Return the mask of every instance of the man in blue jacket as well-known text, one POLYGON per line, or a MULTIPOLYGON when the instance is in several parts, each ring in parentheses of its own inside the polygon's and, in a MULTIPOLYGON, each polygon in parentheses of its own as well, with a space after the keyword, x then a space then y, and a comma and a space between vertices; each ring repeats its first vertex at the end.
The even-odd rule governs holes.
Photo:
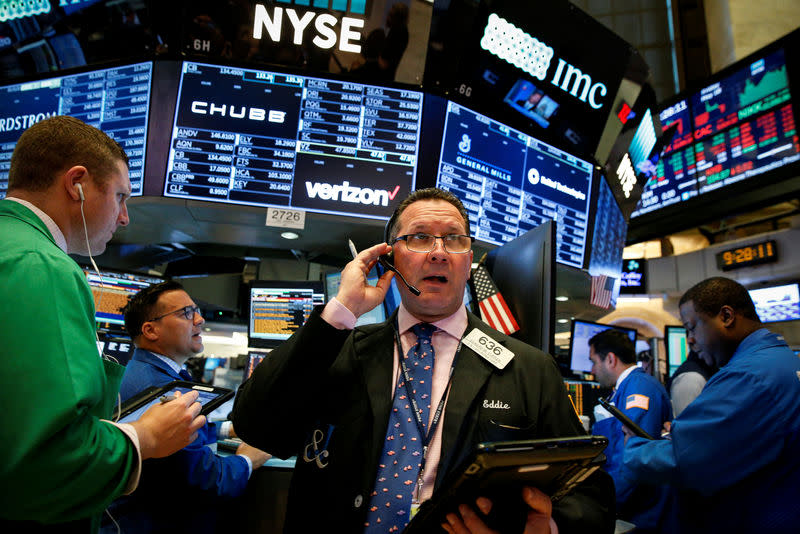
MULTIPOLYGON (((589 341, 592 372, 602 386, 615 388, 609 401, 652 436, 659 436, 664 422, 672 420, 671 403, 664 386, 655 378, 636 365, 634 346, 627 334, 615 329, 607 329, 593 336, 589 341)), ((592 433, 605 436, 610 440, 605 452, 607 459, 606 469, 615 481, 618 513, 620 517, 635 524, 638 532, 657 532, 667 503, 667 492, 665 488, 647 485, 645 481, 637 483, 628 478, 622 465, 622 456, 624 445, 624 436, 621 423, 600 406, 595 409, 596 420, 592 433)))
MULTIPOLYGON (((130 497, 116 503, 112 513, 126 532, 214 532, 219 499, 237 497, 243 493, 253 469, 260 467, 270 456, 244 442, 233 456, 219 456, 210 447, 218 438, 232 435, 231 422, 219 424, 207 423, 199 432, 199 437, 187 447, 170 456, 151 463, 142 476, 139 489, 130 497)), ((126 329, 136 345, 135 351, 125 370, 120 390, 123 401, 151 386, 164 385, 176 380, 192 380, 183 366, 187 359, 203 351, 201 331, 204 321, 197 306, 178 282, 168 281, 144 289, 132 297, 124 310, 126 329)))
POLYGON ((703 281, 688 290, 679 302, 681 320, 687 330, 688 342, 703 358, 710 357, 719 369, 709 380, 701 393, 671 424, 671 440, 650 441, 633 437, 627 440, 624 455, 625 469, 638 479, 674 485, 680 492, 680 512, 675 531, 683 533, 797 532, 800 519, 800 358, 796 357, 781 337, 763 328, 746 289, 732 279, 714 277, 703 281))

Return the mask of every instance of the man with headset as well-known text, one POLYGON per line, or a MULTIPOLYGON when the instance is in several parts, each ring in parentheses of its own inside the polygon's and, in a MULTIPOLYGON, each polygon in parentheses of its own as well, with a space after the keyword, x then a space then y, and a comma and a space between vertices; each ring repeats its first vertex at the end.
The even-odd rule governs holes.
MULTIPOLYGON (((338 295, 322 309, 316 309, 304 326, 256 368, 252 377, 239 388, 232 419, 241 438, 280 457, 297 456, 287 511, 285 532, 309 532, 324 527, 350 532, 399 532, 408 522, 411 515, 481 441, 559 437, 585 434, 567 398, 557 366, 549 355, 493 330, 461 305, 472 262, 468 215, 458 198, 439 189, 417 190, 402 202, 387 226, 387 242, 365 249, 343 269, 338 295), (354 328, 357 317, 382 303, 393 275, 387 271, 374 287, 367 284, 365 276, 380 258, 391 251, 400 278, 401 306, 386 323, 354 328), (501 370, 470 341, 470 332, 496 341, 511 359, 501 370)), ((531 487, 510 497, 527 502, 529 532, 550 532, 555 525, 560 533, 614 531, 614 488, 607 474, 598 470, 571 495, 553 505, 547 495, 531 487)), ((487 528, 471 506, 464 505, 447 515, 447 529, 454 533, 487 528)), ((488 513, 493 503, 481 498, 476 502, 479 512, 488 513)), ((521 505, 522 516, 520 532, 527 517, 521 505)))
POLYGON ((72 117, 56 116, 34 124, 19 138, 10 162, 8 198, 0 202, 0 233, 4 242, 0 255, 0 367, 0 404, 6 408, 0 430, 0 532, 51 531, 96 532, 100 514, 116 496, 133 491, 137 485, 142 459, 167 456, 192 442, 204 421, 195 392, 149 410, 133 424, 117 424, 110 421, 118 402, 117 390, 124 368, 97 355, 93 297, 83 272, 67 254, 101 254, 118 226, 128 224, 126 201, 131 194, 126 155, 119 145, 102 132, 72 117))

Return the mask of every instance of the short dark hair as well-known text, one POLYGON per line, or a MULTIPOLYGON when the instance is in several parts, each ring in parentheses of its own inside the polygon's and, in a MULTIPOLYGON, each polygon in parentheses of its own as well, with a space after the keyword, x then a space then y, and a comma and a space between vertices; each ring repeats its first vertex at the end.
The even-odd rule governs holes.
POLYGON ((8 179, 8 190, 19 189, 32 192, 42 192, 50 187, 59 173, 77 165, 85 166, 99 188, 104 189, 105 182, 116 169, 117 161, 121 161, 128 165, 128 158, 121 146, 102 131, 71 116, 55 116, 43 120, 34 124, 24 131, 17 142, 11 158, 8 179))
POLYGON ((156 312, 157 303, 161 295, 170 291, 185 290, 183 286, 177 281, 168 280, 164 282, 150 286, 129 297, 128 303, 123 307, 122 311, 124 316, 125 328, 132 340, 134 340, 142 333, 141 330, 144 323, 151 319, 156 312))
POLYGON ((401 214, 412 204, 418 201, 427 200, 442 200, 451 204, 456 208, 463 219, 465 224, 465 232, 468 236, 470 232, 470 227, 469 216, 459 198, 447 191, 436 188, 427 188, 414 191, 400 203, 391 219, 391 224, 389 236, 391 242, 396 238, 401 214))
POLYGON ((623 363, 628 364, 635 363, 636 359, 634 345, 629 336, 625 333, 619 330, 613 328, 609 328, 596 334, 588 340, 588 344, 600 358, 602 360, 606 359, 608 353, 613 352, 623 363))
POLYGON ((695 310, 709 316, 716 316, 724 305, 728 305, 744 317, 753 321, 760 322, 752 300, 746 288, 734 280, 723 277, 713 277, 702 281, 692 287, 684 293, 679 302, 679 307, 690 301, 693 303, 695 310))

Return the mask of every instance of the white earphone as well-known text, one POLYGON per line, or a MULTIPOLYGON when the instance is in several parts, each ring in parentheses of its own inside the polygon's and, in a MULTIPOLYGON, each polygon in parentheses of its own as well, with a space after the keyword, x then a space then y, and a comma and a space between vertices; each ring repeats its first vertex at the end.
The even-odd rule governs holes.
POLYGON ((79 195, 81 201, 85 201, 85 198, 84 193, 82 189, 82 185, 80 183, 76 183, 75 186, 79 195))

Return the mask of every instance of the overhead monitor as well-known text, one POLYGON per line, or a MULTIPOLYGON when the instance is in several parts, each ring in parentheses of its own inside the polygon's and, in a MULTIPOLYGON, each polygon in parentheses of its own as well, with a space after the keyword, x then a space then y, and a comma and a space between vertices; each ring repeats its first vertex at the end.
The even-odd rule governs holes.
POLYGON ((751 298, 755 306, 758 317, 763 323, 772 322, 800 320, 800 290, 797 283, 791 283, 777 286, 748 290, 751 298))
POLYGON ((556 221, 556 261, 579 268, 584 266, 593 169, 592 164, 497 121, 450 101, 447 105, 436 186, 455 194, 462 202, 470 217, 470 232, 476 239, 501 246, 548 220, 556 221))
POLYGON ((314 281, 254 281, 250 283, 248 331, 249 347, 266 348, 276 347, 286 340, 305 323, 315 306, 324 303, 322 283, 314 281))
POLYGON ((677 369, 688 357, 689 350, 686 331, 683 326, 666 325, 665 328, 665 343, 667 356, 668 370, 668 376, 672 376, 677 369))
MULTIPOLYGON (((374 308, 358 317, 356 322, 356 326, 360 326, 370 324, 380 323, 386 320, 386 311, 384 306, 380 304, 374 308)), ((336 296, 341 279, 341 271, 334 271, 323 274, 325 290, 325 301, 326 303, 336 296)), ((373 286, 377 285, 378 279, 377 268, 374 268, 369 274, 366 281, 373 286)))
POLYGON ((570 369, 576 373, 591 373, 592 367, 592 363, 589 357, 589 340, 595 335, 608 329, 616 329, 628 335, 635 347, 636 339, 636 330, 627 328, 575 319, 572 322, 571 328, 570 349, 570 369))
POLYGON ((620 288, 620 294, 644 294, 648 293, 647 260, 642 258, 624 260, 623 264, 620 288))
POLYGON ((34 123, 56 115, 67 115, 75 117, 103 131, 120 144, 129 158, 129 173, 133 197, 142 193, 153 62, 143 62, 110 68, 93 70, 62 76, 44 78, 7 85, 0 85, 0 198, 4 198, 8 188, 8 176, 12 154, 17 141, 23 132, 34 123))
POLYGON ((683 92, 660 106, 659 117, 664 126, 675 125, 675 137, 656 166, 655 174, 646 184, 640 202, 632 216, 630 240, 636 242, 714 220, 735 210, 741 211, 782 198, 797 187, 790 181, 800 173, 800 143, 796 128, 797 106, 791 90, 800 79, 800 56, 797 52, 800 41, 800 30, 794 32, 716 74, 699 90, 683 92))
POLYGON ((628 225, 612 191, 607 182, 605 176, 599 175, 598 180, 598 189, 594 223, 591 227, 592 237, 588 272, 593 276, 604 275, 620 279, 622 263, 622 255, 625 244, 628 225))
POLYGON ((163 282, 164 278, 150 275, 128 272, 105 270, 100 270, 100 277, 92 268, 84 266, 83 270, 93 294, 95 309, 95 320, 100 323, 108 323, 112 325, 124 325, 124 317, 121 309, 127 304, 130 297, 149 286, 163 282))
POLYGON ((245 68, 238 68, 186 61, 182 67, 164 190, 164 196, 259 206, 280 206, 359 217, 388 218, 399 201, 414 190, 422 107, 422 92, 245 68))

